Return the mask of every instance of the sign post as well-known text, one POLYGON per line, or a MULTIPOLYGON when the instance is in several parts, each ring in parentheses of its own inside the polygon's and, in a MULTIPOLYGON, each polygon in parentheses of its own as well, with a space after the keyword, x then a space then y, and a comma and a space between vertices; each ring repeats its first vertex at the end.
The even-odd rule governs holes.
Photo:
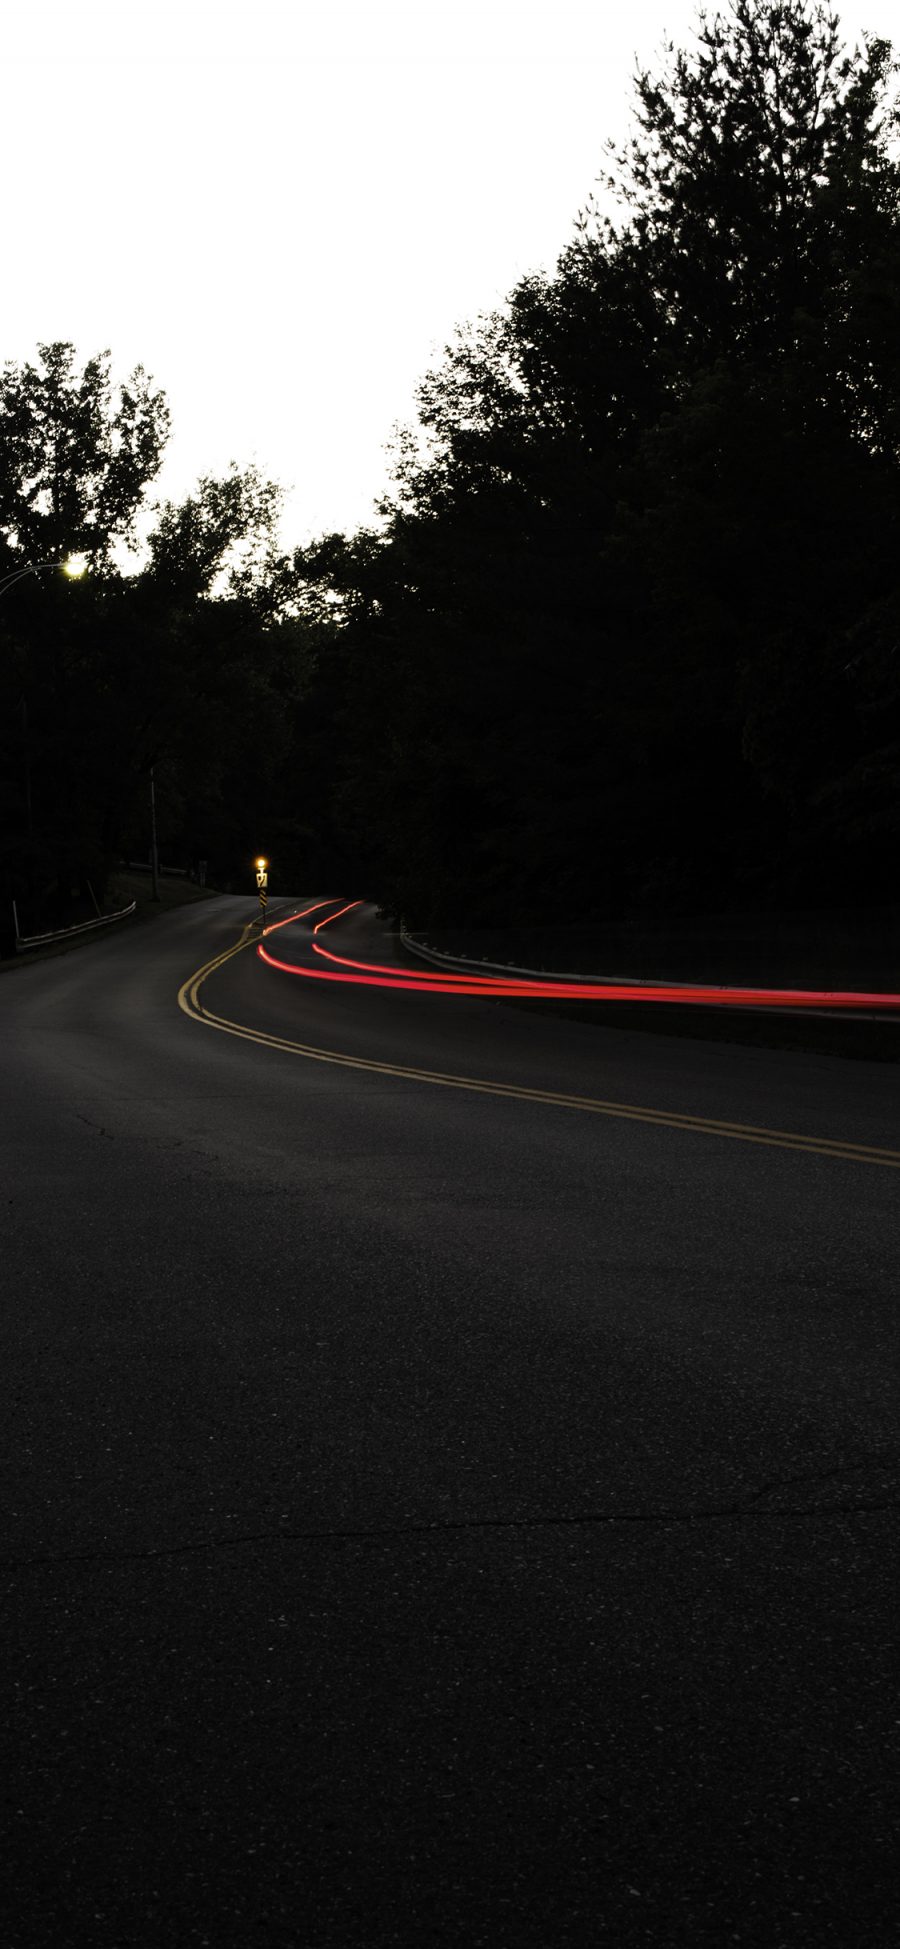
POLYGON ((268 897, 267 890, 268 879, 266 859, 259 857, 256 862, 256 881, 260 904, 260 925, 264 927, 268 897))

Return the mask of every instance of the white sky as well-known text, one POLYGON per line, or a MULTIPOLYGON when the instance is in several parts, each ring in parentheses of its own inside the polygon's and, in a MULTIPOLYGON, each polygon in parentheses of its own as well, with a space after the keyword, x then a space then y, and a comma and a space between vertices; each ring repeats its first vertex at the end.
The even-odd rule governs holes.
MULTIPOLYGON (((169 397, 174 429, 157 492, 179 499, 202 473, 253 461, 287 489, 284 544, 365 522, 387 481, 384 447, 394 422, 412 417, 414 386, 461 322, 499 304, 523 273, 553 267, 603 166, 603 141, 627 137, 635 55, 653 71, 664 34, 688 47, 697 13, 692 0, 631 0, 628 6, 570 0, 287 0, 46 0, 4 9, 2 144, 4 293, 0 361, 31 359, 39 341, 72 340, 81 359, 109 346, 118 379, 142 362, 169 397)), ((864 27, 890 38, 893 0, 850 0, 837 8, 848 42, 864 27)))

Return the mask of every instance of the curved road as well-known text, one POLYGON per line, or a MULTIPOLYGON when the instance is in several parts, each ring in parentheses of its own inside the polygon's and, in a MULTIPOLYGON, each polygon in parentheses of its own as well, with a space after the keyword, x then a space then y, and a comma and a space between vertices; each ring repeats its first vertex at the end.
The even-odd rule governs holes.
MULTIPOLYGON (((264 966, 248 930, 256 903, 218 898, 0 980, 4 1086, 3 1562, 8 1650, 6 1948, 210 1944, 215 1949, 569 1949, 569 1945, 806 1945, 879 1949, 897 1933, 897 1560, 900 1127, 895 1067, 623 1032, 478 997, 364 987, 264 966)), ((397 948, 364 906, 330 929, 331 950, 390 967, 397 948)), ((313 916, 268 937, 279 957, 309 969, 313 916)))

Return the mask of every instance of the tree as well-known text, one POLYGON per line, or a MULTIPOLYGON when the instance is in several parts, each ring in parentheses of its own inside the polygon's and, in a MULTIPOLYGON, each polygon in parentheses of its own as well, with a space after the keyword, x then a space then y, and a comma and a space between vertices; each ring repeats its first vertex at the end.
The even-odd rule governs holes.
MULTIPOLYGON (((790 879, 790 854, 828 884, 836 825, 864 791, 874 722, 869 700, 883 680, 897 544, 900 372, 900 172, 892 146, 899 126, 889 45, 875 40, 846 55, 835 16, 799 0, 735 0, 727 15, 701 16, 694 53, 667 51, 662 76, 636 75, 638 135, 622 156, 609 151, 623 214, 614 221, 589 205, 553 275, 524 278, 504 311, 463 330, 419 388, 417 424, 400 433, 377 562, 332 550, 336 589, 348 568, 361 579, 330 654, 354 670, 348 696, 367 700, 341 740, 354 754, 336 794, 383 836, 380 870, 389 901, 409 915, 521 908, 529 887, 561 912, 657 899, 664 884, 713 905, 744 879, 758 891, 790 879)), ((845 849, 841 872, 858 886, 860 865, 845 849)), ((881 793, 892 747, 879 746, 881 793)))
POLYGON ((169 411, 140 368, 114 398, 104 353, 77 372, 71 345, 41 346, 39 363, 6 368, 0 392, 0 528, 9 564, 52 563, 77 550, 90 556, 90 572, 78 585, 50 575, 22 580, 0 611, 0 798, 5 821, 0 851, 4 895, 17 899, 26 922, 53 921, 88 882, 98 898, 124 839, 144 826, 148 772, 156 766, 180 849, 208 854, 209 831, 238 846, 239 805, 272 803, 270 777, 285 758, 300 647, 279 620, 291 611, 298 584, 293 562, 277 548, 278 488, 252 468, 204 478, 181 505, 163 504, 138 566, 125 570, 116 545, 132 538, 142 499, 159 466, 169 411))
MULTIPOLYGON (((612 170, 605 182, 628 212, 620 246, 633 239, 662 308, 682 379, 722 358, 766 369, 790 357, 815 372, 813 392, 842 408, 858 436, 885 453, 897 454, 900 353, 888 326, 900 294, 900 181, 895 150, 900 114, 890 83, 897 71, 888 41, 864 36, 863 48, 845 52, 837 15, 805 0, 732 0, 728 16, 701 14, 693 55, 667 45, 668 68, 656 79, 640 68, 635 78, 637 135, 621 154, 608 149, 612 170)), ((618 235, 593 207, 585 231, 618 235)))
MULTIPOLYGON (((265 767, 255 761, 263 753, 270 768, 279 761, 286 732, 285 703, 293 693, 289 669, 295 644, 276 628, 296 586, 291 563, 278 551, 276 531, 281 491, 252 468, 242 471, 233 465, 221 479, 207 475, 181 504, 164 503, 147 544, 148 559, 139 573, 112 579, 98 590, 93 623, 91 675, 82 688, 104 730, 94 783, 104 851, 111 858, 145 795, 149 771, 162 767, 171 802, 201 808, 205 825, 213 823, 211 809, 227 775, 248 767, 259 780, 265 767)), ((216 831, 231 830, 227 811, 215 816, 216 831)), ((182 842, 195 851, 191 834, 184 831, 182 842)))
POLYGON ((110 380, 110 353, 103 352, 88 360, 79 374, 72 344, 59 342, 38 347, 39 363, 5 364, 0 383, 0 535, 13 560, 38 561, 57 560, 69 553, 85 553, 95 566, 107 567, 116 543, 132 539, 135 519, 147 489, 159 470, 170 423, 166 400, 139 365, 115 395, 110 380))
POLYGON ((217 592, 248 606, 258 615, 284 605, 294 592, 287 559, 279 554, 276 531, 283 497, 280 488, 260 475, 255 466, 241 471, 234 462, 223 477, 202 477, 195 492, 179 504, 164 503, 149 539, 149 560, 144 576, 147 586, 188 601, 208 598, 217 592))

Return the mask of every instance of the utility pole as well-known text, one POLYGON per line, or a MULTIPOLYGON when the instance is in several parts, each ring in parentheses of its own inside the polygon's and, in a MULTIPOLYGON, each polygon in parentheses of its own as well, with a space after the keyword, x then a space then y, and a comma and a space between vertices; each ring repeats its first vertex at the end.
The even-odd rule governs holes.
POLYGON ((27 700, 23 694, 21 701, 24 774, 27 836, 30 844, 33 838, 33 823, 30 758, 27 700))
POLYGON ((151 874, 152 890, 151 897, 153 901, 159 901, 160 897, 159 888, 159 877, 156 812, 154 768, 152 765, 150 771, 151 846, 151 874))

